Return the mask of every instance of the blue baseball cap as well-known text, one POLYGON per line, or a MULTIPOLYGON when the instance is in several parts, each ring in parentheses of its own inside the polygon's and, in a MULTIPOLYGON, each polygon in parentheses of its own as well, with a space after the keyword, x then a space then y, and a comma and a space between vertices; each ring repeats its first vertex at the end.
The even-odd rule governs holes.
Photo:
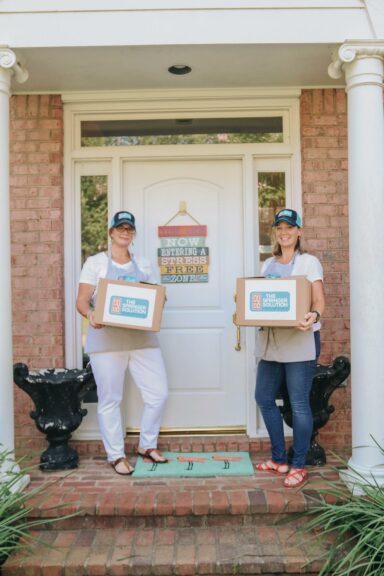
POLYGON ((110 224, 110 228, 115 228, 123 224, 127 224, 134 230, 136 230, 135 222, 135 218, 133 214, 127 211, 118 211, 113 217, 110 224))
POLYGON ((277 226, 280 222, 284 221, 293 226, 302 227, 302 220, 299 214, 295 210, 289 209, 282 209, 275 215, 274 220, 272 224, 273 227, 277 226))

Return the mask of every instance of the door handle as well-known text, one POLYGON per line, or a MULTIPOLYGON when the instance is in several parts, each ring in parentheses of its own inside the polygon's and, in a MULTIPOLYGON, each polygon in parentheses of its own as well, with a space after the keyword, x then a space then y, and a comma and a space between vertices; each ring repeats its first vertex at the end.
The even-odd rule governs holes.
POLYGON ((236 328, 236 341, 235 350, 237 351, 241 351, 241 338, 240 327, 237 323, 236 313, 234 313, 233 316, 233 323, 235 324, 236 328))

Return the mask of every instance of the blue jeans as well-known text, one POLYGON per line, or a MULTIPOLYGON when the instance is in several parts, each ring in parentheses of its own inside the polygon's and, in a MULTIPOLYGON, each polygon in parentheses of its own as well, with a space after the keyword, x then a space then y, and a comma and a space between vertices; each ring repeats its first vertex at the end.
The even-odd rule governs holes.
POLYGON ((255 397, 264 419, 272 444, 272 459, 277 463, 287 463, 282 414, 276 404, 276 397, 282 383, 285 379, 292 409, 293 425, 293 455, 292 466, 296 468, 304 468, 313 428, 313 419, 309 401, 311 388, 316 365, 316 360, 285 363, 261 360, 258 366, 257 375, 255 397))

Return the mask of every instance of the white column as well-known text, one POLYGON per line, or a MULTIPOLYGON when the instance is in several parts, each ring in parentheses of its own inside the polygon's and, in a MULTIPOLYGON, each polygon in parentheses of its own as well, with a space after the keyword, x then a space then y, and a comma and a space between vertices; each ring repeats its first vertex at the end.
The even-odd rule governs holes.
POLYGON ((345 73, 348 102, 348 160, 350 289, 352 414, 352 456, 349 462, 349 474, 356 473, 371 482, 374 478, 380 485, 384 485, 384 289, 384 266, 383 261, 384 239, 384 116, 383 105, 384 41, 365 43, 346 43, 339 50, 339 59, 330 66, 329 72, 332 77, 340 77, 342 69, 345 73), (376 442, 382 447, 383 451, 379 449, 376 442))
POLYGON ((27 78, 27 74, 19 65, 15 55, 10 49, 0 47, 0 208, 0 269, 1 273, 0 292, 0 319, 1 323, 0 340, 0 443, 4 449, 14 450, 14 420, 13 381, 12 328, 11 272, 9 190, 9 103, 11 78, 14 74, 17 80, 23 81, 27 78))

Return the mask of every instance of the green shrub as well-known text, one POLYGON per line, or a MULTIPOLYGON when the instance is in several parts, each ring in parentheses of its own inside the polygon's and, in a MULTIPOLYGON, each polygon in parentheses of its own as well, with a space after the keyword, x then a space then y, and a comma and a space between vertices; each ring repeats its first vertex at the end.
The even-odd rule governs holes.
POLYGON ((23 489, 27 475, 35 468, 23 466, 24 458, 14 463, 11 451, 0 450, 0 565, 5 561, 12 551, 19 548, 29 549, 36 540, 30 531, 35 528, 44 524, 55 522, 58 518, 49 518, 31 519, 30 514, 37 505, 49 496, 49 488, 56 482, 48 481, 31 490, 25 491, 23 489))
POLYGON ((370 481, 353 472, 352 475, 345 475, 346 481, 357 482, 360 495, 355 495, 348 490, 343 480, 331 481, 326 481, 326 487, 317 489, 320 495, 320 499, 316 500, 315 505, 306 512, 307 522, 302 526, 305 532, 312 531, 316 532, 315 542, 319 535, 327 538, 328 551, 324 558, 324 564, 319 576, 384 576, 384 487, 379 486, 373 477, 370 481))

